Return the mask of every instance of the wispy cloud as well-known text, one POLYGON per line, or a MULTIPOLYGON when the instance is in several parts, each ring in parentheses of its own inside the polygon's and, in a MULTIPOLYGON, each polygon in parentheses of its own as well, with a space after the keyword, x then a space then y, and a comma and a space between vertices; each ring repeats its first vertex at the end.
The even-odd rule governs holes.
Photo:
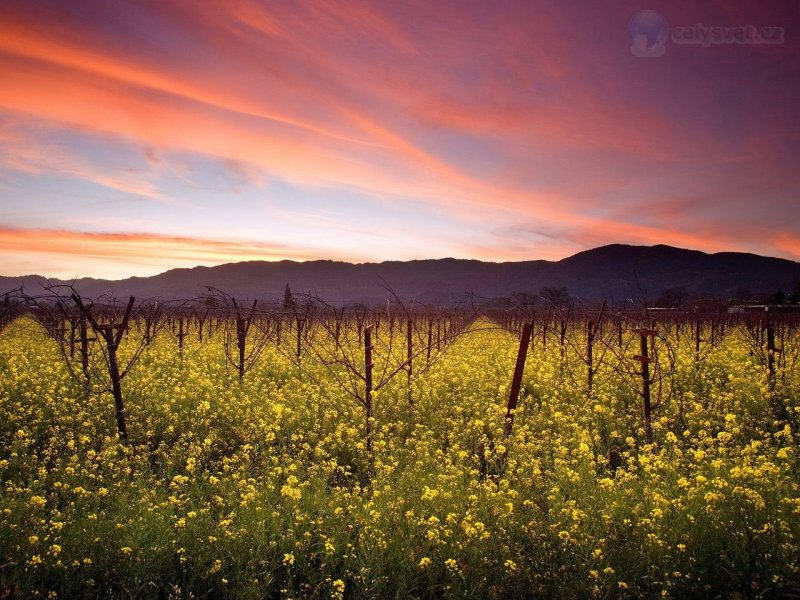
MULTIPOLYGON (((38 255, 42 258, 42 264, 47 264, 48 257, 60 257, 69 261, 70 267, 56 270, 46 268, 38 273, 50 276, 84 276, 91 273, 97 262, 105 263, 105 267, 123 265, 127 274, 154 274, 177 266, 213 265, 246 260, 306 260, 318 257, 320 249, 246 240, 226 240, 159 235, 140 233, 99 233, 62 230, 17 229, 0 227, 0 251, 4 256, 19 257, 38 255)), ((31 273, 22 271, 8 274, 21 275, 31 273)))
POLYGON ((40 174, 77 179, 120 192, 163 202, 170 202, 170 199, 163 195, 152 181, 149 173, 129 169, 109 171, 80 156, 74 151, 55 144, 26 136, 22 132, 11 129, 7 123, 0 123, 0 167, 29 174, 40 174))

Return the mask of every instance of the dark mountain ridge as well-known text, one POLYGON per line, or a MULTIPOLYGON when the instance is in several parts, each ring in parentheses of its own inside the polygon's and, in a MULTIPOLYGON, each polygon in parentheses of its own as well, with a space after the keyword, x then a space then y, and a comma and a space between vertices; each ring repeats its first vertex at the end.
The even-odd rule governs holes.
MULTIPOLYGON (((566 287, 573 296, 586 301, 605 299, 614 302, 651 302, 666 290, 680 288, 692 296, 711 296, 728 300, 745 288, 753 293, 771 294, 779 290, 793 291, 800 281, 800 262, 736 252, 708 253, 665 246, 635 246, 615 244, 584 251, 559 261, 540 260, 496 263, 451 258, 355 264, 330 260, 265 262, 259 261, 232 263, 216 266, 173 269, 151 277, 133 277, 117 281, 84 278, 74 281, 75 288, 86 297, 135 295, 139 298, 186 299, 201 296, 212 286, 240 298, 282 299, 286 283, 296 293, 311 293, 327 301, 376 303, 383 302, 391 294, 384 288, 389 287, 404 300, 452 305, 471 293, 484 299, 506 297, 516 293, 536 293, 545 287, 566 287)), ((24 277, 0 277, 0 293, 24 285, 26 293, 36 294, 46 284, 72 283, 33 275, 24 277)))

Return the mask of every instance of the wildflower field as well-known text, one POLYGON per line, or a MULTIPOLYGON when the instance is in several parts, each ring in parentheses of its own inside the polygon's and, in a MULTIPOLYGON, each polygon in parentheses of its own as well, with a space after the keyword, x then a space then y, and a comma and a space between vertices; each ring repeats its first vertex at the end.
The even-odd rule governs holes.
MULTIPOLYGON (((299 358, 275 343, 267 344, 242 379, 229 367, 222 331, 201 340, 192 332, 178 353, 175 336, 160 334, 148 345, 123 381, 128 439, 118 438, 111 395, 89 392, 71 373, 56 341, 33 319, 21 316, 0 333, 0 598, 112 597, 129 598, 454 598, 797 597, 800 593, 800 468, 797 425, 800 414, 800 377, 789 358, 771 376, 744 328, 731 327, 699 356, 691 339, 663 334, 669 342, 669 374, 653 384, 652 436, 646 435, 636 372, 598 361, 591 389, 587 389, 580 353, 538 333, 528 351, 512 430, 506 435, 506 410, 520 337, 484 319, 473 322, 427 368, 393 378, 373 394, 369 450, 365 442, 364 406, 347 390, 363 384, 306 349, 299 358)), ((784 354, 800 335, 793 329, 784 341, 784 354)), ((123 338, 119 353, 132 352, 123 338)))

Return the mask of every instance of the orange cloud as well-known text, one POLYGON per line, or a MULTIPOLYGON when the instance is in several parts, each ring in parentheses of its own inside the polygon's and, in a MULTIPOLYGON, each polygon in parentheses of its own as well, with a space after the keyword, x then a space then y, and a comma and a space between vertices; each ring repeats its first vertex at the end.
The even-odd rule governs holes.
POLYGON ((81 39, 73 40, 69 30, 56 24, 48 24, 52 29, 48 32, 46 28, 28 28, 23 24, 0 21, 0 51, 13 55, 57 65, 69 71, 80 71, 133 87, 154 90, 229 111, 293 126, 317 134, 343 140, 358 141, 305 120, 300 120, 279 111, 270 112, 265 104, 248 97, 235 94, 221 86, 214 86, 212 82, 196 77, 194 73, 174 74, 167 69, 145 64, 136 55, 115 56, 108 48, 93 50, 81 39))
MULTIPOLYGON (((244 2, 261 19, 258 24, 289 45, 308 75, 253 59, 242 50, 241 34, 224 15, 196 12, 193 19, 201 19, 209 46, 219 45, 236 63, 242 75, 233 81, 215 72, 207 74, 177 69, 168 59, 150 64, 141 57, 88 39, 57 23, 46 22, 30 28, 24 21, 0 21, 0 51, 7 53, 0 63, 0 108, 76 126, 86 130, 115 134, 151 146, 197 152, 256 165, 295 184, 352 186, 380 196, 411 196, 450 210, 457 208, 465 218, 481 219, 486 212, 506 211, 528 213, 534 208, 543 217, 557 219, 566 216, 551 210, 554 194, 539 194, 527 189, 511 189, 503 182, 487 181, 425 149, 391 122, 404 108, 390 81, 375 86, 364 73, 329 53, 314 40, 353 29, 357 31, 386 30, 388 41, 408 53, 414 49, 385 17, 367 9, 349 10, 337 4, 324 5, 329 18, 292 21, 290 15, 266 16, 261 8, 244 2), (269 76, 269 89, 251 87, 249 82, 265 76, 269 76), (302 36, 296 27, 308 30, 302 36)), ((271 49, 262 41, 265 54, 271 49)))
POLYGON ((800 259, 800 237, 785 232, 781 232, 771 238, 772 245, 780 251, 789 254, 792 258, 800 259))
POLYGON ((0 252, 4 257, 6 275, 21 275, 30 274, 31 257, 36 257, 36 263, 50 265, 45 273, 40 267, 37 272, 46 276, 65 277, 83 276, 102 268, 104 273, 116 274, 121 277, 133 275, 150 275, 180 266, 212 265, 251 260, 307 260, 319 257, 319 249, 251 241, 236 241, 135 233, 97 233, 60 230, 17 229, 0 227, 0 252))
MULTIPOLYGON (((373 193, 428 197, 433 186, 420 180, 409 166, 372 164, 374 159, 351 149, 335 146, 323 139, 275 129, 267 123, 222 115, 181 99, 154 95, 146 90, 121 86, 116 82, 79 71, 74 72, 39 62, 5 60, 0 65, 3 84, 0 88, 0 107, 10 110, 77 126, 86 130, 115 134, 153 146, 201 153, 254 165, 278 174, 290 182, 306 186, 335 185, 353 186, 373 193), (57 92, 59 103, 51 101, 57 92)), ((402 149, 411 158, 423 158, 424 154, 402 149)))

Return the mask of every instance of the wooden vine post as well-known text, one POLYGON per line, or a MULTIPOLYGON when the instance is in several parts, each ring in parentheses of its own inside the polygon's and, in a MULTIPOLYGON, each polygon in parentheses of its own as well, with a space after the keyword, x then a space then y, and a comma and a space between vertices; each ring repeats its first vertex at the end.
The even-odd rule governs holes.
POLYGON ((586 350, 587 378, 587 387, 588 395, 592 393, 595 372, 594 361, 594 342, 606 308, 606 301, 604 300, 596 321, 587 321, 587 346, 586 350))
POLYGON ((700 358, 701 340, 701 321, 698 319, 695 324, 695 362, 699 362, 700 358))
POLYGON ((552 307, 549 309, 543 324, 542 333, 542 349, 546 351, 548 328, 551 316, 552 311, 552 307))
POLYGON ((567 332, 572 310, 572 305, 570 305, 567 310, 566 316, 562 318, 560 323, 559 338, 560 363, 559 367, 560 373, 563 372, 566 361, 566 340, 567 332))
POLYGON ((298 316, 296 319, 296 355, 298 359, 300 359, 302 351, 303 332, 305 324, 305 319, 298 316))
POLYGON ((409 318, 406 324, 407 365, 407 389, 409 408, 413 410, 414 403, 412 393, 413 361, 413 324, 411 319, 409 318))
POLYGON ((767 364, 771 389, 774 386, 776 370, 775 365, 775 355, 777 351, 775 341, 775 330, 771 321, 768 321, 766 326, 767 342, 767 364))
MULTIPOLYGON (((201 317, 198 314, 198 340, 201 344, 203 341, 203 332, 206 320, 208 319, 209 312, 208 308, 201 317)), ((209 323, 209 329, 210 327, 210 321, 209 323)))
POLYGON ((649 353, 649 338, 655 337, 656 331, 644 328, 639 330, 641 354, 633 357, 641 363, 641 371, 643 410, 645 430, 645 436, 647 443, 652 443, 651 391, 650 388, 651 381, 649 364, 651 360, 649 353))
POLYGON ((507 410, 505 418, 505 437, 508 438, 512 432, 514 417, 514 411, 516 410, 519 396, 524 368, 533 326, 531 322, 526 322, 523 326, 512 382, 507 405, 507 410))
POLYGON ((373 347, 372 336, 372 324, 363 329, 364 338, 365 382, 365 391, 364 402, 366 419, 365 424, 365 440, 367 453, 371 456, 373 447, 372 432, 372 410, 373 368, 374 364, 372 354, 373 347))
POLYGON ((69 321, 70 325, 69 343, 70 351, 70 358, 74 358, 75 352, 75 346, 77 339, 77 325, 75 317, 70 317, 69 321))
MULTIPOLYGON (((179 317, 179 330, 177 335, 179 352, 182 360, 183 355, 184 345, 184 337, 189 334, 184 330, 184 319, 179 317)), ((188 323, 187 328, 188 330, 188 323)))
POLYGON ((776 347, 776 338, 774 325, 771 321, 767 321, 766 328, 767 359, 768 377, 768 386, 770 395, 770 399, 776 419, 784 422, 788 417, 788 411, 783 401, 781 401, 779 394, 776 394, 776 354, 782 354, 783 348, 776 347))
POLYGON ((89 341, 93 341, 88 336, 88 324, 86 315, 83 309, 80 309, 79 324, 80 345, 81 363, 82 371, 87 382, 89 381, 89 341))
POLYGON ((594 360, 593 352, 596 329, 595 323, 591 321, 587 321, 587 345, 586 349, 587 377, 587 391, 590 396, 593 388, 594 374, 594 370, 593 366, 594 360))
POLYGON ((426 364, 430 364, 432 344, 433 342, 432 336, 433 332, 433 320, 429 318, 428 323, 428 333, 427 346, 426 353, 427 351, 426 360, 426 364))

